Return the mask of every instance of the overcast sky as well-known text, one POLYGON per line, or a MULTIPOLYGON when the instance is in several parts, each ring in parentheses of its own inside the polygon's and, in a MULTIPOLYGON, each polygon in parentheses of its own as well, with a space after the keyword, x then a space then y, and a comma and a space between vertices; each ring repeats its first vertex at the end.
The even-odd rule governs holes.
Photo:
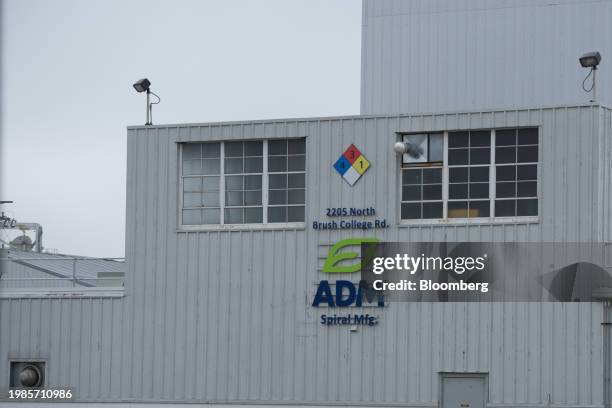
POLYGON ((16 201, 2 209, 22 222, 38 222, 44 226, 44 246, 62 253, 96 256, 124 256, 125 230, 126 126, 145 123, 144 96, 135 92, 131 86, 134 81, 145 76, 151 80, 153 90, 161 96, 162 104, 154 106, 154 124, 359 114, 361 2, 357 0, 175 1, 4 0, 2 14, 2 102, 1 199, 16 201))

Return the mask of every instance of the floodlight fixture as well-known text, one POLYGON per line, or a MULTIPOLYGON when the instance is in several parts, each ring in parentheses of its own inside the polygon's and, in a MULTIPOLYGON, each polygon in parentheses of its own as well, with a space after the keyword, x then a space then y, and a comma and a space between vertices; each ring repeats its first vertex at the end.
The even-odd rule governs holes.
POLYGON ((601 56, 599 52, 590 52, 583 54, 579 59, 579 61, 582 66, 582 67, 589 68, 597 69, 596 67, 598 66, 601 61, 601 56))
POLYGON ((592 91, 592 98, 590 102, 596 102, 596 74, 597 68, 601 61, 601 54, 596 51, 594 52, 589 52, 582 55, 579 59, 581 66, 585 68, 590 68, 589 72, 583 81, 582 86, 583 90, 588 93, 592 91), (585 85, 586 82, 592 74, 592 82, 591 87, 587 89, 585 85))
POLYGON ((422 156, 424 152, 421 147, 413 143, 407 142, 399 141, 394 144, 393 150, 399 155, 403 154, 407 154, 416 159, 422 156))
POLYGON ((137 92, 141 93, 149 90, 151 84, 149 80, 147 78, 143 78, 134 83, 133 86, 137 92))
POLYGON ((145 125, 152 125, 152 105, 159 104, 161 100, 159 96, 150 90, 151 82, 146 78, 142 78, 133 84, 134 89, 139 93, 146 92, 146 121, 145 125), (155 102, 150 102, 150 95, 153 94, 158 100, 155 102))

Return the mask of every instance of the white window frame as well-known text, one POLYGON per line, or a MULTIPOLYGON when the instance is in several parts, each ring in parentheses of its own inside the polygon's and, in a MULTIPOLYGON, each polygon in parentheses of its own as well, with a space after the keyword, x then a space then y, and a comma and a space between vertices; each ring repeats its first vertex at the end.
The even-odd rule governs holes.
MULTIPOLYGON (((290 137, 288 138, 271 139, 225 140, 195 141, 185 141, 177 142, 178 156, 178 201, 177 232, 200 231, 237 230, 256 230, 269 229, 267 230, 305 229, 306 220, 303 222, 292 222, 270 223, 267 221, 269 176, 268 169, 268 140, 282 140, 305 139, 307 143, 307 137, 290 137), (237 141, 261 141, 263 145, 262 191, 263 223, 230 224, 224 224, 225 202, 225 142, 236 142, 237 141), (220 143, 220 181, 219 186, 220 202, 220 224, 213 224, 183 225, 182 221, 183 203, 183 154, 183 146, 189 143, 220 143)), ((304 218, 306 219, 307 212, 308 192, 308 186, 307 174, 308 176, 307 144, 305 156, 306 156, 304 173, 305 177, 305 187, 304 218)), ((287 173, 302 173, 300 172, 292 171, 287 173)))
MULTIPOLYGON (((534 125, 532 126, 508 126, 507 129, 534 128, 538 128, 538 163, 524 163, 527 164, 536 164, 538 172, 537 177, 537 194, 538 206, 538 215, 532 216, 494 217, 496 216, 484 217, 462 218, 448 218, 449 186, 448 141, 449 133, 455 131, 436 131, 436 130, 416 132, 397 132, 396 135, 400 137, 407 134, 420 133, 443 133, 444 147, 442 169, 442 184, 443 218, 435 219, 401 219, 402 191, 402 171, 405 169, 402 166, 402 158, 399 154, 398 161, 400 171, 396 173, 398 179, 396 184, 398 193, 397 201, 398 209, 396 213, 399 227, 405 226, 406 227, 418 225, 439 225, 494 224, 517 223, 526 224, 539 223, 541 211, 541 175, 540 171, 541 145, 541 126, 534 125)), ((467 131, 490 130, 491 134, 491 159, 489 165, 489 192, 490 214, 495 214, 496 176, 495 150, 496 144, 496 130, 506 129, 504 128, 496 128, 486 129, 458 129, 457 131, 467 131)))

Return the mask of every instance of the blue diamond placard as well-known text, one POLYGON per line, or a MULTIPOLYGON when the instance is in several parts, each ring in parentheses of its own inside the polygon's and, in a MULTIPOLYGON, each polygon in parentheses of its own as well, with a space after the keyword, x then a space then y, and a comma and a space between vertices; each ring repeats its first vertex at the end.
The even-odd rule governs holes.
POLYGON ((343 156, 341 155, 340 157, 333 166, 336 170, 341 176, 345 174, 351 166, 350 162, 343 156))

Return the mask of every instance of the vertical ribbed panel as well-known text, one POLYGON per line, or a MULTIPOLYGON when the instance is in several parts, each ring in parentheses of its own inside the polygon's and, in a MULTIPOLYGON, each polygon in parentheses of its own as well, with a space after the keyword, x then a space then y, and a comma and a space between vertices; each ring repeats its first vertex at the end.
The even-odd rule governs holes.
POLYGON ((439 372, 489 372, 490 403, 539 405, 554 404, 601 406, 603 402, 603 307, 600 303, 544 304, 470 304, 392 303, 383 310, 368 308, 364 311, 380 315, 380 325, 351 332, 346 328, 321 326, 320 315, 330 310, 310 307, 318 280, 356 278, 345 274, 329 277, 320 272, 329 245, 342 238, 374 235, 385 241, 595 241, 610 235, 609 202, 611 112, 595 106, 410 116, 359 117, 138 128, 128 130, 127 257, 126 297, 122 299, 0 299, 0 391, 6 390, 9 357, 43 357, 49 360, 49 385, 73 385, 80 400, 193 401, 222 401, 286 403, 329 403, 340 401, 361 404, 435 405, 439 398, 439 372), (398 131, 427 131, 541 125, 540 170, 541 213, 539 223, 399 225, 398 161, 391 148, 398 131), (178 231, 178 142, 190 141, 277 138, 307 136, 307 226, 299 230, 178 231), (387 218, 392 228, 375 231, 313 231, 309 222, 325 219, 324 209, 331 206, 375 207, 380 218, 387 218), (333 171, 332 164, 350 143, 355 143, 373 165, 352 188, 333 171))
POLYGON ((9 359, 38 359, 45 360, 47 364, 47 386, 55 388, 72 386, 78 399, 116 400, 120 398, 119 383, 114 379, 121 373, 122 349, 121 337, 122 299, 108 298, 65 299, 0 299, 0 354, 2 358, 0 366, 0 394, 5 395, 8 388, 9 359))
POLYGON ((584 52, 599 51, 603 55, 598 75, 598 102, 612 104, 612 66, 606 58, 612 58, 612 0, 438 0, 363 0, 361 114, 375 114, 504 108, 522 106, 549 106, 587 102, 591 97, 581 89, 581 84, 588 71, 580 66, 578 59, 584 52))

